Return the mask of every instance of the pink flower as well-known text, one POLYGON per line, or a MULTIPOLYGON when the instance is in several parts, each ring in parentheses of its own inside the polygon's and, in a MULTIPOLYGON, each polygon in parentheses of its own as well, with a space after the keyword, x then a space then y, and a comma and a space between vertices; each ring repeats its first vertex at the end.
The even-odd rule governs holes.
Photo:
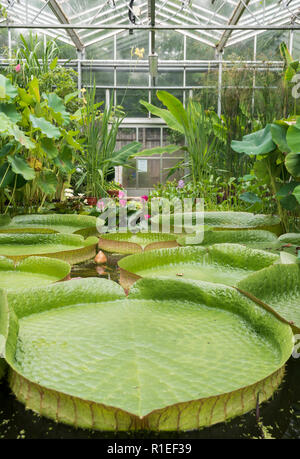
POLYGON ((145 217, 144 218, 147 220, 152 216, 148 214, 143 216, 145 217))
POLYGON ((123 199, 121 198, 125 197, 125 193, 123 191, 119 191, 119 195, 118 193, 119 198, 123 199))
POLYGON ((121 207, 125 207, 127 203, 127 201, 125 200, 120 199, 119 202, 121 207))
POLYGON ((21 66, 22 65, 18 64, 15 66, 15 70, 17 73, 20 72, 21 68, 21 66))
POLYGON ((143 200, 147 202, 148 200, 148 196, 146 195, 142 196, 141 197, 142 202, 143 200))
POLYGON ((105 205, 103 201, 98 201, 96 206, 98 210, 103 211, 104 211, 105 207, 105 205))

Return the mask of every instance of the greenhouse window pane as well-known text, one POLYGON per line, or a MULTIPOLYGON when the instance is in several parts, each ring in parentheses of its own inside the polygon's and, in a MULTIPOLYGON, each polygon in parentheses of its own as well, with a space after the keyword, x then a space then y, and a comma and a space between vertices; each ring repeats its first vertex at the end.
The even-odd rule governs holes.
POLYGON ((139 31, 135 30, 131 36, 127 30, 127 32, 117 36, 117 59, 124 59, 129 60, 136 61, 140 59, 147 59, 149 54, 148 33, 144 31, 139 31))
POLYGON ((187 60, 201 60, 212 59, 212 61, 215 57, 215 49, 212 47, 206 45, 194 39, 187 37, 186 40, 186 56, 187 60))
POLYGON ((148 90, 127 89, 129 90, 117 90, 117 104, 125 108, 126 116, 131 117, 145 117, 145 112, 141 104, 139 103, 140 99, 148 100, 148 90))
POLYGON ((184 40, 183 35, 173 31, 161 31, 156 33, 156 51, 158 55, 160 60, 184 60, 184 40))
POLYGON ((103 40, 93 44, 89 46, 87 46, 86 51, 86 58, 91 60, 95 59, 96 60, 112 60, 114 57, 114 44, 113 39, 111 36, 109 39, 103 40))

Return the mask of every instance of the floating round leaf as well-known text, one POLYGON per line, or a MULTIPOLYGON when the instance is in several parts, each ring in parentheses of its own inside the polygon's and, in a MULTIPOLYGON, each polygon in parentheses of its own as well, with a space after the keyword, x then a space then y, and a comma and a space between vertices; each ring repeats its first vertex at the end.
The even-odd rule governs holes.
POLYGON ((1 225, 1 218, 0 221, 0 232, 25 232, 30 229, 37 232, 41 232, 46 229, 55 232, 80 234, 86 236, 98 235, 97 228, 96 229, 97 218, 92 216, 65 214, 47 214, 43 215, 37 214, 32 214, 30 215, 23 215, 17 216, 11 219, 10 222, 3 222, 1 225))
POLYGON ((88 260, 94 257, 96 253, 96 246, 99 238, 94 237, 90 237, 86 239, 81 235, 53 234, 22 234, 18 233, 8 234, 2 233, 0 236, 0 255, 5 256, 15 261, 18 261, 34 255, 40 255, 44 257, 58 258, 73 264, 88 260))
POLYGON ((184 229, 191 233, 196 230, 197 221, 202 221, 204 225, 209 226, 215 229, 229 229, 258 229, 271 231, 278 235, 282 234, 282 229, 279 217, 272 215, 255 214, 246 212, 234 212, 230 211, 226 212, 208 211, 203 213, 189 212, 182 213, 180 218, 180 214, 162 215, 156 216, 152 218, 152 222, 158 224, 162 227, 170 222, 170 228, 175 230, 175 232, 182 232, 184 229), (190 224, 185 223, 190 220, 190 224), (181 219, 181 228, 179 225, 181 219))
POLYGON ((267 400, 282 381, 285 363, 291 354, 293 346, 292 330, 289 326, 230 287, 197 282, 144 280, 139 282, 128 298, 117 284, 106 279, 89 279, 68 282, 15 294, 8 293, 8 302, 0 296, 0 322, 9 321, 9 329, 1 332, 5 343, 3 354, 10 367, 9 374, 10 385, 17 398, 29 408, 54 420, 81 427, 112 431, 150 430, 155 431, 185 431, 221 422, 255 408, 258 395, 260 402, 267 400))
POLYGON ((258 300, 268 307, 273 309, 279 316, 291 324, 298 334, 300 331, 300 266, 297 264, 281 264, 269 267, 251 275, 245 279, 238 283, 238 288, 253 299, 258 300))
POLYGON ((121 269, 120 283, 124 288, 128 288, 137 280, 142 277, 167 278, 177 278, 192 279, 218 283, 222 283, 226 285, 236 285, 237 282, 253 272, 266 267, 280 260, 279 255, 271 254, 264 251, 248 248, 238 244, 216 244, 207 248, 201 247, 184 247, 172 249, 164 249, 131 255, 120 260, 118 264, 121 269))
POLYGON ((177 242, 182 246, 187 245, 200 245, 207 246, 218 243, 235 243, 244 245, 250 247, 262 249, 273 248, 278 245, 277 237, 273 232, 261 230, 234 230, 226 231, 206 230, 204 233, 204 237, 191 234, 192 235, 183 235, 177 238, 177 242))
POLYGON ((36 286, 43 286, 64 279, 70 272, 70 265, 62 260, 46 258, 47 257, 29 257, 15 265, 13 260, 0 256, 0 288, 13 291, 36 286))
POLYGON ((176 247, 179 245, 176 241, 177 236, 172 234, 154 233, 136 233, 136 234, 128 232, 129 233, 118 233, 102 234, 99 240, 99 248, 110 252, 124 254, 130 254, 154 249, 176 247))

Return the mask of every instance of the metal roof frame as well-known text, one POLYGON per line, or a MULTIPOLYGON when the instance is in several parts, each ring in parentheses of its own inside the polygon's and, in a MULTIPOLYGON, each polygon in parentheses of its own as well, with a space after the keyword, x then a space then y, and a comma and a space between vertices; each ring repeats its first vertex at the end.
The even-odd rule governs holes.
MULTIPOLYGON (((210 0, 210 7, 207 1, 195 0, 191 3, 185 1, 184 8, 179 0, 156 0, 156 9, 157 13, 155 30, 172 30, 212 47, 221 52, 226 48, 247 40, 269 29, 276 30, 285 29, 293 29, 291 21, 295 21, 295 30, 300 22, 300 0, 291 0, 289 5, 275 0, 270 4, 266 4, 266 0, 210 0)), ((33 3, 26 0, 20 0, 12 3, 7 0, 2 0, 3 5, 8 7, 10 20, 7 25, 13 28, 27 28, 35 28, 50 36, 57 36, 58 25, 62 25, 59 34, 60 39, 82 51, 85 47, 89 46, 130 29, 143 30, 149 30, 147 11, 148 0, 143 1, 141 7, 145 18, 136 26, 128 22, 128 0, 115 0, 116 6, 112 9, 107 6, 109 0, 99 0, 99 4, 83 10, 76 12, 70 8, 71 14, 67 15, 64 10, 64 6, 68 1, 72 6, 72 0, 37 0, 33 3), (22 24, 23 18, 32 23, 22 24)), ((5 20, 0 21, 0 27, 3 28, 5 20)), ((88 5, 88 0, 82 6, 88 5)))

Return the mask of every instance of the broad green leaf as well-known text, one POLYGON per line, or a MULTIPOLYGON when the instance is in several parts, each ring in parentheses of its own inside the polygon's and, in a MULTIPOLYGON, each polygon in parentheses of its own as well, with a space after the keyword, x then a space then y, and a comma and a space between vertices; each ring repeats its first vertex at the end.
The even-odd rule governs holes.
POLYGON ((74 92, 66 95, 64 98, 64 103, 65 105, 69 103, 70 101, 79 96, 79 92, 78 90, 74 92))
POLYGON ((287 130, 288 130, 286 126, 284 126, 276 124, 272 124, 271 127, 271 133, 273 142, 275 143, 281 152, 283 152, 287 153, 291 151, 287 143, 287 139, 286 138, 287 134, 287 130))
POLYGON ((290 174, 294 177, 300 177, 300 152, 298 153, 290 153, 286 156, 285 163, 287 169, 290 174))
POLYGON ((235 151, 239 153, 245 153, 249 155, 264 155, 269 153, 274 150, 276 146, 272 139, 271 129, 271 125, 269 124, 263 129, 255 132, 248 135, 244 136, 242 141, 231 141, 231 148, 235 151))
POLYGON ((62 172, 66 174, 72 173, 74 170, 73 158, 73 154, 72 149, 68 146, 64 146, 64 147, 60 152, 58 156, 53 159, 53 161, 56 166, 62 172))
POLYGON ((0 151, 0 158, 4 158, 5 157, 13 151, 15 146, 11 143, 6 143, 8 144, 3 145, 1 150, 0 151))
POLYGON ((34 149, 35 147, 35 143, 22 131, 21 130, 16 123, 12 122, 4 113, 0 113, 0 136, 4 138, 13 138, 20 144, 28 149, 34 149))
POLYGON ((239 199, 250 204, 260 203, 262 202, 258 195, 252 192, 245 192, 239 195, 239 199))
POLYGON ((53 138, 58 139, 61 137, 61 133, 59 129, 55 126, 42 117, 39 118, 33 115, 30 115, 30 120, 32 124, 33 127, 39 130, 49 138, 53 138))
POLYGON ((188 127, 188 118, 187 113, 181 101, 171 94, 166 91, 160 90, 157 91, 157 96, 158 98, 167 108, 176 119, 179 124, 183 126, 183 127, 185 131, 188 127))
POLYGON ((50 159, 51 159, 55 158, 58 154, 58 151, 56 146, 53 140, 48 138, 42 138, 41 141, 41 146, 44 151, 50 159))
POLYGON ((55 119, 58 123, 65 124, 69 123, 70 119, 70 115, 66 109, 66 108, 62 99, 55 93, 45 94, 44 92, 43 96, 47 101, 48 102, 48 106, 53 110, 55 119))
POLYGON ((300 205, 300 183, 298 186, 294 188, 293 193, 294 196, 300 205))
POLYGON ((6 162, 0 166, 0 189, 3 189, 10 186, 14 183, 15 177, 15 175, 11 169, 10 163, 6 162))
POLYGON ((117 166, 125 164, 130 156, 135 156, 138 151, 142 147, 141 143, 135 141, 126 145, 116 152, 114 152, 113 156, 105 161, 103 161, 109 163, 113 166, 117 166))
POLYGON ((286 139, 287 139, 287 143, 289 147, 291 152, 295 153, 300 152, 300 129, 299 129, 295 126, 290 126, 288 129, 286 139))
POLYGON ((135 157, 144 156, 149 156, 156 155, 160 154, 161 155, 166 153, 169 154, 176 152, 182 148, 180 145, 167 145, 169 146, 159 147, 155 147, 151 149, 146 149, 137 153, 134 155, 135 157))
POLYGON ((292 211, 299 207, 298 203, 294 195, 292 194, 290 194, 280 199, 280 203, 283 208, 289 211, 292 211))
POLYGON ((17 96, 18 92, 17 87, 13 86, 10 80, 4 76, 5 75, 0 74, 0 100, 5 101, 12 99, 13 99, 17 96))
POLYGON ((17 122, 21 121, 22 117, 20 113, 18 112, 17 111, 15 104, 11 103, 1 103, 0 106, 0 113, 4 113, 13 123, 17 123, 17 122))
POLYGON ((43 171, 38 174, 38 176, 36 182, 38 186, 42 191, 44 193, 47 195, 51 195, 55 194, 58 185, 58 181, 56 176, 54 172, 50 171, 43 171))
POLYGON ((25 180, 29 181, 34 179, 35 177, 35 172, 28 164, 25 159, 20 156, 15 154, 16 155, 10 156, 9 155, 7 159, 10 164, 13 172, 16 174, 22 175, 25 180))
POLYGON ((277 197, 282 198, 287 196, 292 193, 294 189, 299 183, 294 181, 286 183, 276 192, 277 197))
POLYGON ((28 83, 29 92, 33 98, 34 98, 35 102, 40 103, 40 98, 39 83, 37 78, 35 77, 28 83))
POLYGON ((167 110, 159 108, 145 101, 140 100, 142 101, 139 102, 146 107, 148 111, 154 115, 159 117, 164 120, 170 129, 177 131, 183 134, 185 133, 184 128, 182 124, 178 122, 174 115, 167 110))

